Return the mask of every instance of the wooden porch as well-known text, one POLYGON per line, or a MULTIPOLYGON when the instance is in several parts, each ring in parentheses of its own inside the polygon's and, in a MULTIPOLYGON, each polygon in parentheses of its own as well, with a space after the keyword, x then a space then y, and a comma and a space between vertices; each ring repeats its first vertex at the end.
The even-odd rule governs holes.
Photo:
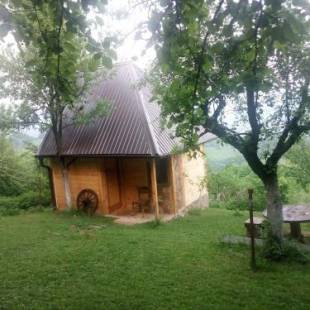
POLYGON ((109 198, 109 210, 108 214, 119 216, 140 216, 145 219, 150 218, 154 215, 158 219, 160 215, 167 214, 175 214, 176 209, 175 204, 175 194, 173 178, 173 171, 171 168, 171 157, 157 159, 153 158, 149 159, 116 159, 116 170, 113 171, 113 163, 106 167, 105 174, 106 172, 107 195, 109 198))
MULTIPOLYGON (((169 156, 162 158, 140 158, 125 157, 95 158, 79 158, 73 161, 68 170, 70 188, 73 202, 76 202, 79 194, 85 189, 89 189, 96 193, 98 197, 98 203, 97 214, 121 216, 131 216, 139 214, 145 215, 152 214, 158 219, 160 215, 167 214, 176 214, 176 202, 175 181, 174 172, 172 168, 172 158, 169 156)), ((65 203, 61 173, 57 162, 52 162, 54 187, 58 194, 56 198, 57 208, 62 209, 65 207, 65 203)))

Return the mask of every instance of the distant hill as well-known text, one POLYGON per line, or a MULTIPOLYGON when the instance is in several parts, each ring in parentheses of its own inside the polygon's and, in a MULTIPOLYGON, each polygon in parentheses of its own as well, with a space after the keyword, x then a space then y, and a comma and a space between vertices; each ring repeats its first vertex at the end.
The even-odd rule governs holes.
POLYGON ((206 143, 206 155, 208 163, 208 165, 212 170, 217 171, 222 170, 226 165, 231 164, 240 165, 245 163, 245 161, 242 155, 230 145, 222 143, 221 140, 217 139, 206 143))
MULTIPOLYGON (((243 157, 238 151, 228 144, 223 143, 220 139, 216 139, 206 143, 206 154, 208 165, 212 170, 217 171, 222 170, 226 166, 230 164, 239 165, 247 164, 243 157)), ((303 137, 306 141, 310 143, 310 135, 303 137)))
POLYGON ((25 133, 20 132, 16 132, 11 134, 10 135, 10 139, 15 149, 19 150, 24 148, 28 145, 30 144, 34 145, 38 147, 40 144, 42 140, 42 136, 36 137, 31 136, 25 133))

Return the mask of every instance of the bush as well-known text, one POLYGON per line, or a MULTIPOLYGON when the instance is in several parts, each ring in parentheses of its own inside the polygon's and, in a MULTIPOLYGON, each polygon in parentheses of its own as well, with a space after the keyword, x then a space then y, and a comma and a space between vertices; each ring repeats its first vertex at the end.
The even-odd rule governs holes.
MULTIPOLYGON (((250 188, 254 189, 253 201, 255 211, 263 211, 266 207, 266 201, 265 190, 262 182, 251 170, 247 165, 242 165, 238 166, 234 165, 228 165, 222 171, 214 172, 209 168, 208 182, 207 182, 210 200, 210 207, 219 208, 225 208, 231 210, 246 210, 248 207, 248 189, 250 188)), ((292 203, 299 202, 301 195, 300 187, 296 186, 296 182, 290 178, 286 178, 282 170, 279 176, 279 186, 283 203, 292 203), (298 194, 295 200, 292 193, 298 193, 298 194)))
POLYGON ((209 168, 208 186, 210 201, 210 207, 221 208, 226 208, 232 210, 246 210, 248 206, 248 197, 247 188, 254 188, 254 206, 256 210, 264 210, 266 205, 265 193, 263 185, 257 176, 245 165, 238 166, 230 165, 218 172, 213 172, 209 168))
POLYGON ((26 210, 40 206, 45 207, 50 205, 50 194, 45 191, 41 194, 40 198, 37 192, 30 191, 15 197, 6 197, 0 196, 0 206, 1 214, 4 215, 13 215, 19 212, 18 210, 26 210))
POLYGON ((276 238, 271 235, 271 230, 269 221, 264 221, 264 242, 262 250, 262 256, 267 259, 273 261, 285 261, 296 262, 304 264, 308 262, 307 256, 299 249, 297 247, 293 242, 286 240, 281 242, 276 238))

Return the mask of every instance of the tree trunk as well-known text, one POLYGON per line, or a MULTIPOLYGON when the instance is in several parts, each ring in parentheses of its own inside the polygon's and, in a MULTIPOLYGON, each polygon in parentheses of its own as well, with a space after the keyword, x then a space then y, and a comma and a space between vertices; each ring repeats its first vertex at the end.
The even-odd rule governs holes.
POLYGON ((64 161, 61 161, 61 170, 64 187, 64 190, 66 207, 69 211, 72 207, 72 199, 70 187, 69 182, 68 167, 66 166, 64 161))
POLYGON ((283 221, 282 214, 282 205, 280 192, 278 182, 278 178, 276 173, 268 176, 264 181, 267 197, 267 216, 269 221, 271 225, 271 231, 272 237, 274 237, 277 241, 282 242, 282 225, 283 221))

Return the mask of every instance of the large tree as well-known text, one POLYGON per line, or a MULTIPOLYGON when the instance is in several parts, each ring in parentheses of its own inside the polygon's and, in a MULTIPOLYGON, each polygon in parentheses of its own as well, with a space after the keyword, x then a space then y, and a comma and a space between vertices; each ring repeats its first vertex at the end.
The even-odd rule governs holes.
POLYGON ((310 39, 309 35, 310 7, 308 0, 293 0, 289 1, 277 0, 166 0, 149 2, 153 10, 153 14, 149 24, 158 58, 153 73, 156 98, 161 104, 163 114, 170 125, 175 126, 176 134, 184 139, 187 145, 194 146, 201 134, 211 132, 238 150, 244 157, 253 171, 257 174, 264 184, 267 194, 267 213, 271 224, 272 234, 277 241, 282 242, 282 206, 277 171, 279 160, 301 136, 310 129, 309 75, 310 71, 310 39))
POLYGON ((95 109, 91 110, 83 108, 83 98, 89 88, 90 82, 94 77, 94 72, 100 67, 110 68, 115 54, 111 45, 114 41, 108 36, 95 40, 93 34, 96 30, 96 25, 103 25, 102 13, 108 0, 0 0, 0 31, 3 36, 10 34, 15 38, 16 45, 6 50, 1 56, 1 96, 18 102, 18 112, 16 116, 15 123, 23 126, 40 124, 46 128, 50 127, 56 144, 57 154, 62 172, 66 202, 67 207, 71 207, 72 203, 68 179, 68 161, 62 156, 63 142, 63 129, 77 121, 89 121, 92 117, 102 115, 106 112, 105 105, 98 103, 95 109))

